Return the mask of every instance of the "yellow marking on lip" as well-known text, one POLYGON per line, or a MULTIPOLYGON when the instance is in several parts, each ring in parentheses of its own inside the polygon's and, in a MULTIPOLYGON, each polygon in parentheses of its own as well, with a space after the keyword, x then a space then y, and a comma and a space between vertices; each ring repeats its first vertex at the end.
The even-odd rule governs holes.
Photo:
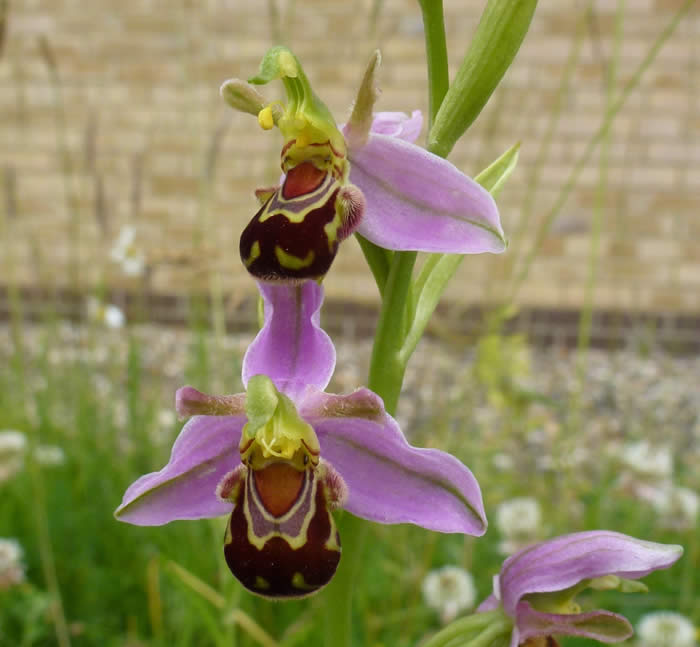
POLYGON ((281 215, 285 217, 292 223, 301 223, 311 211, 323 207, 329 199, 329 197, 338 186, 338 182, 332 175, 328 175, 319 186, 318 188, 307 194, 300 195, 290 199, 284 199, 281 195, 280 191, 278 200, 273 200, 265 209, 258 219, 258 223, 263 223, 274 216, 281 215), (288 203, 293 206, 297 202, 311 200, 309 199, 316 198, 299 211, 282 208, 279 204, 281 202, 288 203))
POLYGON ((323 227, 325 233, 328 241, 329 252, 332 253, 334 246, 338 241, 338 231, 342 223, 341 217, 336 209, 335 217, 323 227))
POLYGON ((244 265, 249 268, 255 260, 260 257, 261 251, 259 241, 256 240, 251 247, 251 251, 248 257, 244 261, 244 265))
POLYGON ((291 582, 292 586, 297 589, 302 590, 309 591, 314 590, 318 587, 311 586, 306 583, 302 573, 296 572, 293 576, 291 582))
MULTIPOLYGON (((329 538, 325 541, 324 548, 331 551, 341 551, 341 547, 337 539, 337 531, 334 523, 331 517, 330 532, 329 538)), ((328 513, 329 517, 331 514, 329 511, 328 513)))
POLYGON ((280 246, 275 246, 275 254, 278 261, 282 267, 293 270, 299 270, 310 266, 313 262, 315 258, 315 254, 313 250, 309 251, 306 257, 302 258, 289 254, 283 250, 280 246))
POLYGON ((270 583, 266 580, 260 576, 256 576, 255 579, 254 585, 257 589, 266 590, 270 588, 270 583))
POLYGON ((318 485, 314 477, 308 479, 298 500, 282 518, 273 517, 266 511, 254 489, 254 483, 247 494, 244 503, 243 511, 247 524, 247 541, 261 551, 267 542, 274 537, 280 537, 285 540, 292 550, 297 550, 307 543, 309 526, 316 513, 315 497, 318 485), (299 508, 307 499, 309 503, 309 509, 305 515, 301 526, 297 535, 288 534, 281 531, 278 525, 287 521, 297 512, 299 508), (255 508, 269 523, 269 531, 261 536, 255 535, 251 507, 255 508))

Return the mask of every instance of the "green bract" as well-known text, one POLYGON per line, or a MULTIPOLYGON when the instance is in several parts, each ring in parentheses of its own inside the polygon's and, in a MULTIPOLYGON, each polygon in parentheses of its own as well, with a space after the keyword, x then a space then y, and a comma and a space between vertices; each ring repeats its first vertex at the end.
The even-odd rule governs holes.
POLYGON ((490 0, 483 13, 470 47, 461 64, 454 81, 447 92, 436 117, 428 139, 428 149, 445 158, 454 145, 479 114, 515 57, 527 32, 538 0, 490 0))

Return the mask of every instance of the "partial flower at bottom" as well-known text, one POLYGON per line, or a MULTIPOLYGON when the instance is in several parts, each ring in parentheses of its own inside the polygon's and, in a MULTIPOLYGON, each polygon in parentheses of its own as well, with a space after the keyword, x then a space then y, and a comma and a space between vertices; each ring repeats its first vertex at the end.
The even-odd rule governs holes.
POLYGON ((575 601, 576 595, 587 588, 627 592, 646 591, 645 585, 634 581, 656 570, 668 568, 679 559, 683 551, 682 546, 651 543, 612 531, 598 530, 564 535, 526 548, 505 560, 499 574, 494 577, 493 594, 478 607, 478 613, 499 609, 514 623, 510 637, 510 647, 559 635, 581 636, 607 643, 619 642, 631 636, 634 631, 626 618, 606 610, 583 612, 575 601))
POLYGON ((324 393, 335 366, 335 349, 330 339, 318 324, 323 292, 320 285, 308 281, 301 285, 259 284, 265 303, 265 324, 243 358, 243 380, 248 392, 229 396, 208 396, 189 386, 179 389, 175 403, 180 416, 192 416, 175 442, 169 463, 160 471, 141 477, 128 489, 116 513, 118 519, 139 525, 159 525, 178 519, 195 519, 230 514, 225 540, 225 557, 232 572, 250 591, 268 597, 300 597, 315 592, 332 578, 340 557, 340 544, 331 510, 341 506, 356 516, 382 523, 413 523, 439 532, 481 535, 486 531, 486 521, 479 486, 470 471, 453 456, 434 449, 418 449, 408 444, 395 420, 385 411, 381 398, 363 387, 346 396, 324 393))

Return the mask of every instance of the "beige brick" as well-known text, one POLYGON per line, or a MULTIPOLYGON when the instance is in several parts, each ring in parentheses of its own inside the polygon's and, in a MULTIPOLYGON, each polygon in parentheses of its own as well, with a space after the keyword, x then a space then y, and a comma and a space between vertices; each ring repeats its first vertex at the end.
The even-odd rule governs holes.
MULTIPOLYGON (((253 116, 233 114, 221 142, 206 212, 199 193, 206 156, 227 109, 217 94, 222 79, 253 75, 269 42, 270 29, 254 4, 207 0, 174 9, 167 0, 141 0, 106 16, 101 0, 95 3, 60 1, 13 3, 11 29, 0 72, 0 171, 11 167, 18 218, 14 233, 24 280, 64 280, 70 261, 70 218, 65 196, 66 185, 81 222, 81 262, 89 264, 82 280, 97 280, 94 270, 107 252, 95 216, 95 173, 100 173, 111 234, 125 221, 137 218, 144 245, 161 260, 153 281, 163 291, 205 288, 210 271, 225 271, 226 289, 252 289, 234 254, 239 232, 257 208, 251 189, 278 181, 281 137, 258 129, 253 116), (64 135, 72 170, 69 178, 63 178, 56 133, 56 96, 35 43, 39 33, 47 33, 58 68, 66 123, 64 135), (168 262, 161 250, 186 255, 200 236, 212 256, 207 265, 168 262), (30 251, 38 239, 42 267, 34 268, 30 251)), ((697 85, 688 82, 688 67, 697 39, 697 12, 691 12, 632 94, 611 129, 607 193, 604 202, 597 302, 600 307, 683 309, 699 307, 696 271, 700 267, 699 172, 700 152, 697 85)), ((457 302, 495 298, 491 284, 474 276, 500 280, 514 254, 524 253, 601 120, 604 103, 601 53, 612 52, 617 0, 596 0, 597 47, 587 38, 532 204, 532 223, 520 241, 514 235, 558 90, 581 7, 574 0, 540 5, 519 57, 490 102, 450 158, 459 168, 474 173, 517 140, 522 142, 519 167, 498 200, 506 233, 514 238, 506 255, 466 258, 448 295, 457 302)), ((372 0, 348 4, 315 1, 299 4, 287 29, 315 87, 340 120, 345 119, 366 59, 376 41, 366 33, 366 15, 372 0)), ((597 202, 599 168, 597 151, 586 165, 561 212, 560 227, 544 240, 519 298, 526 303, 576 307, 582 301, 590 251, 590 227, 597 202)), ((393 110, 427 109, 427 83, 418 12, 410 0, 386 0, 376 40, 383 43, 382 96, 377 108, 393 110)), ((627 4, 617 87, 625 84, 678 3, 673 1, 640 0, 627 4)), ((375 300, 376 292, 356 245, 347 242, 327 283, 328 293, 375 300)), ((481 5, 447 0, 445 6, 452 76, 478 21, 481 5)), ((279 82, 261 89, 271 100, 282 96, 279 82)), ((0 205, 4 199, 4 176, 0 175, 0 205)))

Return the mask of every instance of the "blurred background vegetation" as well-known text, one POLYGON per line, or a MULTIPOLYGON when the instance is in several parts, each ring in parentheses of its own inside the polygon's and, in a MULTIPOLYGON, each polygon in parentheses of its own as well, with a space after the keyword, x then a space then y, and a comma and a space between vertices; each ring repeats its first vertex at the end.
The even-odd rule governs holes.
MULTIPOLYGON (((253 190, 278 178, 279 135, 261 132, 252 117, 231 113, 217 93, 224 78, 251 76, 268 45, 283 41, 295 50, 318 92, 342 122, 370 51, 379 45, 383 54, 381 110, 426 110, 426 78, 420 9, 413 0, 251 2, 0 0, 0 538, 18 543, 0 544, 0 645, 209 646, 314 644, 323 613, 323 592, 308 601, 276 604, 250 597, 231 577, 222 558, 223 520, 175 523, 151 530, 114 522, 112 513, 130 481, 164 464, 180 427, 172 408, 174 390, 184 382, 218 393, 240 391, 240 360, 255 331, 253 284, 239 264, 237 236, 256 209, 253 190)), ((479 601, 486 596, 504 555, 525 543, 574 530, 605 527, 654 540, 684 544, 686 555, 673 570, 650 576, 651 593, 644 596, 595 596, 586 603, 622 611, 635 622, 650 610, 675 609, 700 624, 698 518, 700 290, 699 92, 700 6, 673 0, 584 1, 542 2, 519 56, 480 117, 449 158, 472 176, 517 141, 521 142, 520 164, 498 199, 510 247, 504 255, 467 257, 409 370, 398 419, 412 443, 448 449, 470 466, 482 485, 492 526, 484 539, 441 536, 411 527, 373 527, 355 610, 357 645, 413 646, 441 625, 441 611, 429 608, 420 591, 428 571, 451 563, 472 572, 479 601)), ((344 245, 328 279, 325 321, 338 345, 338 364, 331 390, 348 391, 365 382, 377 292, 354 240, 344 245)), ((484 3, 445 1, 449 58, 455 68, 465 51, 484 3)))

